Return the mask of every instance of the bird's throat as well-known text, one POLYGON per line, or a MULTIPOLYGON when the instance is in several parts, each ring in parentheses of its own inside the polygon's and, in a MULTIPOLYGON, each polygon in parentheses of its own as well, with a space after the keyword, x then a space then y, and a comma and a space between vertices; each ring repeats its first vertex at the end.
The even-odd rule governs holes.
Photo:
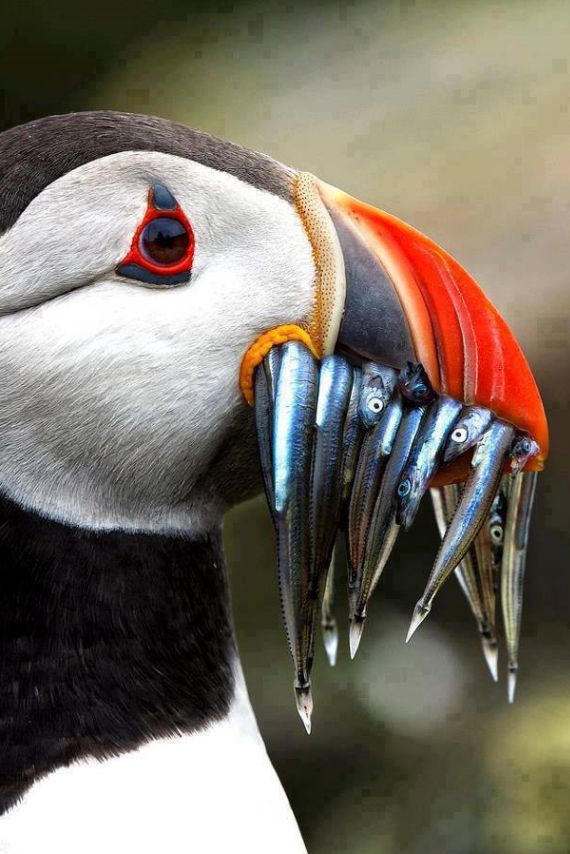
POLYGON ((194 732, 228 714, 234 692, 235 649, 220 531, 215 531, 196 540, 153 534, 85 530, 49 520, 0 498, 0 813, 9 808, 38 777, 80 758, 116 755, 164 735, 194 732))

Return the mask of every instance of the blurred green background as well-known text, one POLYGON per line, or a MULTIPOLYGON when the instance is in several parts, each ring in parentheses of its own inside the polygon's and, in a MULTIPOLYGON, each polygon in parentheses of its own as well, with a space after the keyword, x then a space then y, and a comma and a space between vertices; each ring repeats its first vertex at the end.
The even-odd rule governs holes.
POLYGON ((543 391, 552 431, 551 461, 540 481, 529 556, 518 697, 513 708, 507 706, 504 680, 496 687, 486 674, 473 622, 457 586, 451 581, 440 595, 431 617, 407 648, 403 641, 413 605, 422 589, 437 545, 435 527, 427 505, 409 537, 402 537, 381 583, 357 660, 348 663, 344 602, 339 592, 338 613, 343 630, 338 667, 330 670, 321 651, 316 661, 314 734, 307 738, 294 710, 290 667, 278 604, 272 529, 261 499, 234 510, 225 524, 238 634, 250 694, 270 753, 289 794, 311 854, 423 852, 538 854, 570 851, 570 586, 567 575, 569 548, 570 318, 570 5, 567 0, 456 2, 391 1, 244 3, 132 0, 87 3, 26 1, 4 10, 0 32, 1 120, 5 127, 48 113, 90 108, 126 109, 169 117, 261 150, 318 176, 411 222, 445 246, 474 274, 516 331, 543 391))

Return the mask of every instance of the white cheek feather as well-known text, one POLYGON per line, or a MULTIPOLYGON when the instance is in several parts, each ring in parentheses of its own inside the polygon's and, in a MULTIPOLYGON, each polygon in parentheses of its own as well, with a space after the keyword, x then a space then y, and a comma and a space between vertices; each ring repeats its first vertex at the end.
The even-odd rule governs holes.
POLYGON ((229 717, 195 734, 151 742, 134 751, 101 763, 91 759, 56 771, 34 785, 20 804, 0 818, 0 854, 101 854, 105 852, 135 852, 139 854, 197 854, 201 852, 237 852, 247 854, 302 854, 306 851, 290 807, 260 738, 238 665, 238 687, 229 717))
POLYGON ((262 331, 280 323, 303 320, 313 304, 314 266, 311 248, 295 209, 286 201, 226 174, 178 157, 150 152, 125 152, 92 162, 55 181, 28 206, 14 226, 0 238, 0 430, 0 485, 9 497, 55 518, 95 527, 159 530, 196 530, 208 526, 219 509, 191 501, 193 484, 205 472, 243 402, 238 387, 239 364, 246 349, 262 331), (150 289, 115 274, 114 269, 128 251, 134 232, 146 208, 148 187, 157 182, 169 187, 192 224, 197 242, 191 283, 169 290, 150 289))

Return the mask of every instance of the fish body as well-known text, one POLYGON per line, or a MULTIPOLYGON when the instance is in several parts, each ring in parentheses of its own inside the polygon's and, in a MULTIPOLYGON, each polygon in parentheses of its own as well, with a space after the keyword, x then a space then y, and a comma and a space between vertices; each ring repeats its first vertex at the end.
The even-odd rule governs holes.
POLYGON ((340 519, 342 492, 343 437, 345 421, 352 387, 352 370, 344 359, 334 355, 325 358, 321 364, 312 448, 312 466, 310 472, 309 526, 310 538, 310 568, 305 617, 307 624, 305 630, 310 636, 310 651, 312 647, 318 610, 322 600, 328 576, 332 579, 331 560, 340 519))
POLYGON ((399 483, 397 492, 398 496, 397 522, 407 530, 414 521, 421 500, 433 475, 438 468, 445 443, 462 408, 458 402, 447 396, 441 396, 430 406, 421 430, 418 434, 399 483))
POLYGON ((312 467, 310 483, 310 516, 314 593, 319 596, 320 582, 330 563, 339 521, 342 493, 342 476, 344 427, 352 386, 352 372, 345 360, 337 356, 330 356, 323 359, 320 372, 312 455, 312 467))
POLYGON ((511 473, 514 475, 522 471, 526 466, 531 458, 535 456, 539 453, 539 449, 538 444, 525 432, 519 434, 513 443, 510 458, 511 473))
POLYGON ((493 413, 488 409, 477 406, 464 406, 456 422, 443 451, 443 463, 448 464, 477 444, 488 428, 494 418, 493 413))
POLYGON ((300 713, 307 726, 312 708, 310 693, 311 648, 310 615, 314 609, 314 602, 309 597, 311 581, 310 534, 308 527, 310 472, 318 390, 318 373, 317 362, 309 351, 294 340, 283 346, 281 364, 275 394, 273 421, 273 451, 274 513, 277 537, 279 582, 283 612, 290 647, 295 667, 295 690, 300 713))
POLYGON ((515 432, 513 426, 505 422, 497 420, 492 422, 488 430, 479 441, 471 462, 470 473, 456 509, 447 529, 423 595, 416 606, 408 635, 408 640, 430 611, 434 597, 449 575, 462 560, 484 522, 500 482, 505 463, 509 456, 515 432))
POLYGON ((523 587, 530 520, 535 493, 537 476, 536 472, 519 472, 514 476, 509 490, 501 572, 501 598, 508 659, 508 692, 509 702, 513 702, 515 694, 518 665, 518 651, 520 636, 523 595, 523 587))
POLYGON ((265 492, 270 511, 273 516, 275 501, 273 478, 273 415, 276 386, 281 356, 280 348, 272 348, 265 359, 256 369, 254 383, 256 404, 255 409, 255 418, 258 441, 258 448, 265 492))
POLYGON ((379 422, 394 392, 398 378, 398 372, 391 368, 369 362, 363 364, 359 404, 359 412, 360 420, 365 429, 369 429, 379 422))
POLYGON ((372 513, 382 478, 385 464, 391 452, 403 413, 403 403, 400 396, 396 395, 389 403, 377 425, 366 434, 363 440, 354 479, 351 502, 349 508, 348 543, 349 564, 351 577, 360 571, 366 546, 366 539, 372 513))
POLYGON ((335 666, 337 657, 339 637, 338 636, 338 626, 333 611, 335 577, 335 565, 336 561, 335 557, 336 549, 333 549, 331 560, 327 575, 321 608, 321 627, 323 642, 330 666, 335 666))
POLYGON ((436 394, 431 384, 427 373, 422 364, 418 363, 408 362, 404 368, 402 368, 398 377, 398 388, 403 398, 413 405, 419 406, 420 405, 426 406, 433 402, 436 398, 436 394))
POLYGON ((378 580, 397 537, 398 527, 395 522, 396 508, 396 493, 398 484, 426 412, 426 406, 405 406, 385 471, 373 511, 367 543, 364 568, 356 599, 355 615, 361 619, 365 618, 368 601, 378 580))
POLYGON ((404 411, 403 402, 399 394, 394 396, 386 408, 382 419, 365 437, 359 458, 349 510, 348 540, 349 572, 349 600, 353 600, 359 589, 364 567, 367 544, 368 533, 385 466, 394 445, 404 411))
POLYGON ((353 368, 353 377, 348 407, 345 421, 343 443, 343 455, 341 472, 342 498, 342 508, 346 508, 350 497, 357 461, 363 434, 363 429, 360 414, 360 406, 362 379, 362 371, 358 368, 353 368))

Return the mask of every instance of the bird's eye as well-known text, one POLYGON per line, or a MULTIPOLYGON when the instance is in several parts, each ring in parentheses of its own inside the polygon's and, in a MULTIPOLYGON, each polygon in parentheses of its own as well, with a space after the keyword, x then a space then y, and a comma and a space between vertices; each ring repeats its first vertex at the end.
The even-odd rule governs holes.
POLYGON ((384 407, 384 403, 382 399, 378 397, 371 397, 368 401, 368 408, 372 413, 377 414, 381 412, 384 407))
POLYGON ((147 211, 134 236, 130 251, 116 269, 119 275, 152 285, 171 286, 187 282, 190 278, 194 249, 194 235, 189 222, 178 204, 168 189, 162 186, 156 186, 150 189, 147 211))
POLYGON ((139 240, 139 247, 145 258, 157 264, 168 266, 180 262, 186 255, 190 239, 189 235, 183 223, 174 218, 158 217, 149 222, 142 231, 139 240))
POLYGON ((453 441, 459 444, 465 442, 468 436, 468 432, 466 428, 457 428, 452 432, 451 437, 453 441))

